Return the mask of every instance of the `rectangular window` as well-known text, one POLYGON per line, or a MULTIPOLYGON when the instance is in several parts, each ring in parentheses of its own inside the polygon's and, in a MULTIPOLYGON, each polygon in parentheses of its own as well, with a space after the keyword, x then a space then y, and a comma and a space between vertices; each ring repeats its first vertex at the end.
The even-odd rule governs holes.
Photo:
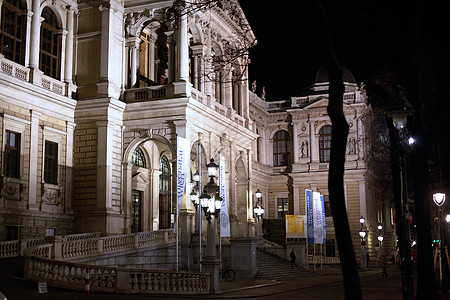
POLYGON ((5 176, 10 177, 16 178, 20 178, 20 133, 18 133, 6 130, 5 137, 5 176))
POLYGON ((45 151, 44 174, 44 181, 47 183, 54 184, 58 184, 57 179, 58 157, 58 144, 53 142, 47 141, 45 141, 45 151))
POLYGON ((6 226, 6 239, 7 241, 18 240, 19 238, 19 227, 17 226, 6 226))
POLYGON ((288 212, 288 198, 278 198, 277 201, 277 207, 278 219, 285 219, 285 216, 288 212))
POLYGON ((335 239, 327 239, 326 242, 326 256, 329 257, 335 257, 336 255, 336 250, 335 239))
POLYGON ((331 207, 329 199, 329 195, 323 195, 324 205, 325 212, 325 216, 328 217, 332 216, 331 209, 331 207))

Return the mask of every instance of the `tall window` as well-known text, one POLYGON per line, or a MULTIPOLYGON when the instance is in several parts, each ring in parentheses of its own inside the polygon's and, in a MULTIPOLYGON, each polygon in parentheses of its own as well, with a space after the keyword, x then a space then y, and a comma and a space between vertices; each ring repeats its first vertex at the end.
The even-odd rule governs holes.
POLYGON ((41 32, 40 59, 40 70, 44 72, 44 74, 53 78, 58 79, 60 78, 60 55, 60 40, 58 32, 57 23, 57 19, 53 12, 49 8, 45 8, 42 12, 42 16, 44 20, 41 27, 41 32))
POLYGON ((146 163, 144 154, 141 148, 139 146, 134 152, 132 158, 132 163, 137 166, 140 167, 146 167, 146 163))
POLYGON ((287 131, 281 130, 276 133, 274 137, 273 152, 273 156, 274 166, 288 166, 290 163, 290 151, 291 145, 289 133, 287 131))
POLYGON ((162 155, 160 162, 160 166, 159 170, 161 171, 159 185, 159 209, 160 229, 170 228, 170 224, 171 218, 170 219, 171 207, 171 172, 170 165, 169 161, 165 155, 162 155))
POLYGON ((21 4, 21 0, 4 0, 1 6, 0 27, 0 52, 8 59, 20 64, 24 64, 25 33, 26 28, 25 23, 26 15, 21 4))
POLYGON ((330 160, 331 140, 331 127, 330 125, 326 125, 321 128, 319 132, 319 154, 320 162, 329 162, 330 160))
POLYGON ((329 199, 329 195, 323 195, 324 204, 325 214, 326 217, 332 216, 331 209, 331 207, 329 199))
POLYGON ((10 177, 16 178, 20 178, 20 172, 19 174, 20 166, 20 134, 18 133, 6 130, 5 137, 5 176, 10 177))
POLYGON ((58 144, 53 142, 47 141, 45 141, 45 150, 44 173, 44 181, 47 183, 54 184, 58 184, 57 180, 58 156, 58 144))
POLYGON ((132 198, 131 227, 131 233, 140 232, 142 231, 141 215, 142 213, 141 205, 142 207, 142 191, 137 190, 133 190, 132 193, 132 198))
POLYGON ((286 214, 288 214, 288 198, 278 198, 277 201, 277 211, 278 219, 285 219, 286 214))

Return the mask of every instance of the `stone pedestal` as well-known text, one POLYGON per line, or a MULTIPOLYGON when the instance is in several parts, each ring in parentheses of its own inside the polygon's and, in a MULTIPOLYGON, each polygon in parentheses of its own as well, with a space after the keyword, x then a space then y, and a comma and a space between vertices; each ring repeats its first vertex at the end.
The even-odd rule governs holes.
POLYGON ((203 268, 202 272, 210 273, 211 274, 210 281, 210 293, 216 293, 220 292, 219 279, 219 271, 220 261, 215 258, 216 257, 207 256, 202 262, 201 260, 202 268, 203 268))
POLYGON ((232 267, 236 272, 236 278, 254 278, 257 271, 256 262, 256 250, 257 238, 233 238, 230 240, 231 244, 231 253, 232 267))
POLYGON ((201 264, 200 247, 204 248, 206 244, 203 235, 201 237, 198 233, 194 233, 191 238, 191 240, 188 247, 189 253, 187 258, 188 260, 188 265, 186 269, 192 271, 204 271, 200 269, 201 264))

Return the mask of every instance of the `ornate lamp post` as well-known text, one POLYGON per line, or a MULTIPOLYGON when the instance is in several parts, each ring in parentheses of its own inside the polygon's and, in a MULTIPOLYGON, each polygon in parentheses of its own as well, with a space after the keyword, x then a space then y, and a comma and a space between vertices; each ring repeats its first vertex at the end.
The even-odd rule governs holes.
POLYGON ((261 219, 263 214, 264 214, 264 207, 263 209, 261 198, 262 200, 262 194, 258 188, 255 194, 257 200, 254 209, 253 209, 257 219, 257 236, 259 239, 262 235, 262 222, 259 220, 261 219))
POLYGON ((367 250, 365 246, 366 244, 365 240, 364 240, 367 234, 367 230, 365 226, 364 227, 365 219, 363 216, 361 216, 359 222, 360 220, 360 228, 359 235, 361 238, 361 270, 365 270, 368 268, 367 261, 367 254, 368 256, 367 250))
POLYGON ((219 267, 220 261, 217 260, 216 255, 216 243, 217 221, 217 217, 220 212, 222 198, 219 195, 219 188, 215 181, 216 174, 218 167, 218 165, 214 163, 214 159, 212 157, 209 164, 207 164, 208 174, 210 180, 204 187, 203 192, 199 199, 205 216, 208 221, 207 234, 207 241, 206 256, 202 262, 205 271, 211 273, 210 288, 211 293, 215 293, 219 291, 219 267))
POLYGON ((407 117, 413 114, 414 110, 412 105, 410 103, 403 95, 403 87, 397 86, 397 94, 394 99, 390 102, 386 109, 386 114, 392 118, 393 125, 395 126, 398 131, 399 137, 399 143, 400 175, 400 200, 396 196, 395 201, 401 201, 396 203, 397 224, 398 223, 397 232, 400 244, 401 268, 403 299, 414 299, 414 263, 411 258, 411 242, 409 224, 409 215, 407 187, 405 163, 405 142, 407 117))
POLYGON ((440 277, 441 287, 442 289, 447 288, 444 283, 443 279, 444 275, 443 268, 446 264, 443 263, 443 256, 445 252, 445 235, 444 228, 445 230, 444 216, 443 216, 446 204, 446 197, 445 193, 442 193, 438 192, 433 194, 433 200, 436 205, 437 205, 439 212, 439 222, 438 220, 440 235, 440 273, 439 271, 440 277))

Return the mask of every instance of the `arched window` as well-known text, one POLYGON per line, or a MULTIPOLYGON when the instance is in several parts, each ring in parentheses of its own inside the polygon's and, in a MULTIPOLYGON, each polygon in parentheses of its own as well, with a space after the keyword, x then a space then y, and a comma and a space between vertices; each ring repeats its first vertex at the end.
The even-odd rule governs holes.
POLYGON ((42 12, 42 16, 44 20, 41 27, 40 52, 40 69, 46 75, 56 79, 60 79, 60 52, 61 44, 60 37, 58 31, 57 19, 55 15, 52 10, 48 8, 44 8, 42 12))
POLYGON ((161 172, 160 176, 159 185, 159 211, 160 229, 170 228, 170 224, 171 220, 170 216, 171 212, 171 170, 169 161, 165 155, 163 155, 160 160, 160 164, 159 171, 161 172))
POLYGON ((331 139, 331 127, 330 125, 326 125, 321 128, 319 132, 319 154, 320 162, 329 162, 330 160, 331 139))
POLYGON ((286 131, 282 130, 277 132, 274 136, 273 153, 273 158, 274 166, 286 166, 290 165, 290 151, 291 145, 289 133, 286 131))
POLYGON ((24 12, 24 8, 21 4, 20 0, 4 0, 1 6, 0 27, 0 53, 4 55, 8 59, 23 65, 24 61, 26 28, 26 13, 24 12))
POLYGON ((141 148, 139 146, 134 152, 132 158, 132 163, 137 166, 140 167, 146 168, 146 163, 144 154, 141 148))

